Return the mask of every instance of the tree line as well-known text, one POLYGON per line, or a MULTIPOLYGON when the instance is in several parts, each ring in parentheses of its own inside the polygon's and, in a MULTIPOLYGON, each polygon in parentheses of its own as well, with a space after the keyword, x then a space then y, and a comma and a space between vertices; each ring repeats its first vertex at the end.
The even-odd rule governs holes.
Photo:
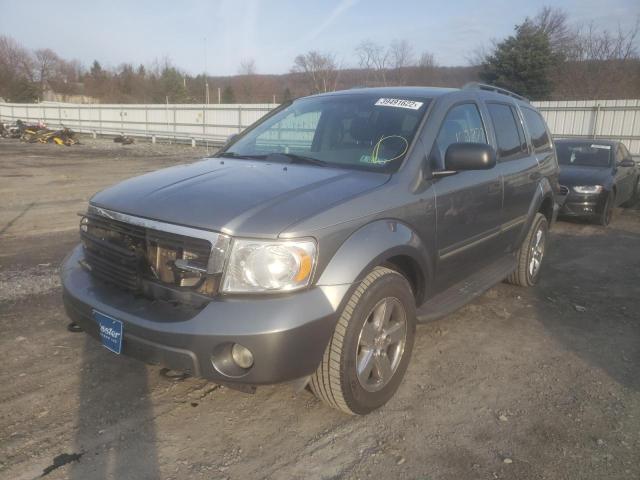
POLYGON ((544 7, 534 16, 515 26, 513 34, 474 52, 467 66, 449 67, 438 65, 430 51, 417 52, 407 40, 395 40, 386 46, 369 39, 364 40, 353 48, 354 63, 346 64, 334 53, 313 50, 296 56, 288 73, 277 75, 259 74, 254 59, 246 59, 241 62, 236 76, 218 76, 192 75, 176 67, 167 57, 145 65, 122 64, 108 69, 95 60, 88 68, 76 60, 65 60, 48 48, 30 51, 8 36, 0 36, 0 97, 12 102, 34 102, 51 97, 51 91, 61 96, 82 95, 103 103, 205 103, 208 97, 210 103, 279 103, 299 96, 360 86, 423 85, 459 87, 470 81, 482 81, 507 88, 535 100, 554 99, 587 99, 640 98, 640 58, 638 44, 640 27, 638 22, 631 28, 608 31, 593 24, 574 26, 566 12, 558 8, 544 7))

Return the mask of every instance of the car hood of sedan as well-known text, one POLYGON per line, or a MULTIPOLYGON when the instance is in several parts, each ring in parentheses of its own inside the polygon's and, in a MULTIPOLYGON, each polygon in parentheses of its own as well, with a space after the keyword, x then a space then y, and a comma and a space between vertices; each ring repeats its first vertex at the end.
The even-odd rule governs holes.
POLYGON ((310 218, 330 206, 347 200, 384 184, 391 176, 387 174, 335 168, 250 160, 211 158, 191 164, 172 167, 129 179, 96 194, 91 200, 92 205, 140 217, 241 236, 275 237, 289 226, 301 220, 310 218))
POLYGON ((607 185, 611 182, 612 173, 610 167, 593 167, 569 165, 560 165, 559 183, 566 186, 599 185, 607 185))

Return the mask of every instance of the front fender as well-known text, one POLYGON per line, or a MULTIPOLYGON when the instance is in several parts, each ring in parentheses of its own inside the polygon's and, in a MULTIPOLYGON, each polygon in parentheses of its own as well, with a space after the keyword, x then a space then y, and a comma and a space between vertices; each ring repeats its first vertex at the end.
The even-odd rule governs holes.
POLYGON ((427 249, 423 242, 414 230, 407 225, 396 220, 388 219, 381 219, 368 224, 362 227, 350 236, 338 249, 322 273, 317 283, 319 285, 332 285, 351 284, 361 281, 375 266, 380 265, 390 258, 401 255, 410 257, 420 268, 426 284, 429 285, 432 274, 432 262, 427 249))

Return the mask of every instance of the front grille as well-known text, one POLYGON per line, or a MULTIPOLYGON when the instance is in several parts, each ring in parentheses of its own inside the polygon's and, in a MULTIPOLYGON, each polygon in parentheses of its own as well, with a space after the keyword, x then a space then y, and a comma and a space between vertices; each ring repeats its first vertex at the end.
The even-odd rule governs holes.
POLYGON ((178 259, 187 259, 190 265, 206 271, 211 249, 210 241, 157 230, 105 217, 98 214, 86 213, 81 224, 81 238, 84 246, 85 260, 92 274, 100 280, 132 292, 141 293, 145 290, 145 282, 153 282, 181 289, 186 287, 196 289, 201 283, 198 274, 184 274, 174 269, 174 262, 178 259))
POLYGON ((563 195, 568 195, 569 193, 569 188, 567 186, 561 185, 560 186, 560 194, 563 195))

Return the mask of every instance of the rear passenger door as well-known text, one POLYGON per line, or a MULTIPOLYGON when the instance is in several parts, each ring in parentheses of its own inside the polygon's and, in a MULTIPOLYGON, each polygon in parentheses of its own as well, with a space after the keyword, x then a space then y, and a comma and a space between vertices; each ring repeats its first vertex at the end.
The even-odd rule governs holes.
POLYGON ((537 159, 535 153, 530 149, 526 138, 520 113, 513 103, 487 101, 486 104, 491 120, 496 142, 498 167, 503 179, 503 206, 502 210, 500 246, 508 252, 517 248, 516 242, 524 224, 541 176, 537 159))

